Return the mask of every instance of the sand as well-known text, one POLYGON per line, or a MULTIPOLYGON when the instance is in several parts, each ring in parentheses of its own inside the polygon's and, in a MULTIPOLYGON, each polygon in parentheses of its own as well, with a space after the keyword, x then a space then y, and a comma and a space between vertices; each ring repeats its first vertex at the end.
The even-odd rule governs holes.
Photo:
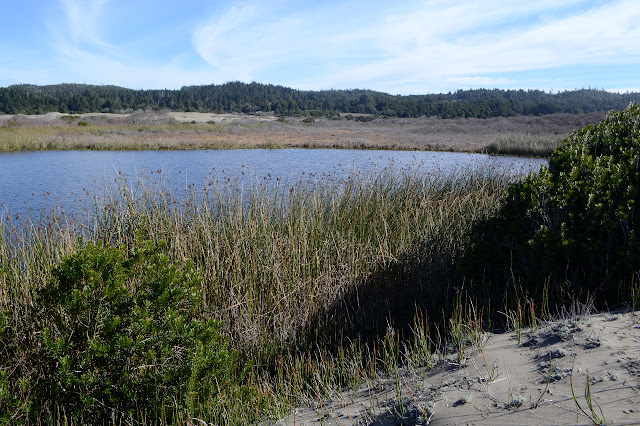
POLYGON ((431 371, 402 369, 399 380, 386 379, 354 390, 336 393, 331 400, 316 402, 314 406, 300 407, 277 424, 286 425, 395 425, 399 424, 460 425, 595 425, 599 419, 615 425, 640 425, 640 312, 619 312, 584 316, 544 323, 536 330, 521 330, 520 345, 515 331, 502 334, 486 334, 482 349, 468 347, 468 358, 459 363, 456 353, 445 357, 431 371), (587 381, 589 382, 593 411, 585 399, 587 381), (398 397, 394 384, 402 388, 402 395, 398 397), (571 381, 577 398, 572 396, 571 381))
POLYGON ((181 122, 190 122, 194 121, 197 123, 207 123, 211 122, 220 123, 229 123, 237 121, 246 120, 261 122, 275 121, 278 117, 273 114, 269 114, 252 116, 247 116, 246 114, 236 113, 225 113, 221 114, 213 113, 187 112, 172 112, 174 111, 168 113, 168 115, 181 122))

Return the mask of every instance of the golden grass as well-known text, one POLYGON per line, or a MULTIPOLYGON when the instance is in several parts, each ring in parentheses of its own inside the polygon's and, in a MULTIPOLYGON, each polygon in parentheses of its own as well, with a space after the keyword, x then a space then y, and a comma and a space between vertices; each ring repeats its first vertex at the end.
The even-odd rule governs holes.
POLYGON ((545 155, 535 148, 529 153, 530 141, 559 140, 568 135, 575 129, 601 120, 601 114, 581 115, 560 114, 541 117, 518 117, 487 119, 462 119, 448 120, 424 117, 412 119, 377 119, 367 123, 339 120, 319 119, 307 124, 299 116, 280 121, 250 117, 216 118, 216 122, 201 123, 180 122, 168 113, 140 112, 127 115, 110 114, 71 116, 26 116, 0 117, 0 151, 33 150, 133 150, 168 149, 273 148, 321 148, 421 150, 469 152, 489 152, 506 139, 520 155, 545 155), (87 126, 78 126, 79 122, 87 122, 87 126))

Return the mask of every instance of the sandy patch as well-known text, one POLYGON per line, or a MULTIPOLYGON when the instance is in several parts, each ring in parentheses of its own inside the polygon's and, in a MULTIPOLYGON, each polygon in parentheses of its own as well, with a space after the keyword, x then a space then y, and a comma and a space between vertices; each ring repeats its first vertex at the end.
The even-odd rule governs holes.
POLYGON ((168 112, 169 115, 178 121, 183 122, 187 122, 206 123, 210 122, 221 123, 229 123, 243 120, 260 121, 274 121, 278 118, 273 114, 265 115, 249 116, 245 114, 235 114, 231 113, 217 114, 211 113, 189 112, 168 112))
POLYGON ((63 116, 68 117, 72 116, 80 120, 99 117, 118 119, 123 121, 133 116, 151 116, 155 115, 171 117, 177 121, 182 122, 190 123, 194 121, 199 124, 212 122, 219 123, 230 123, 240 121, 246 121, 263 122, 274 121, 278 118, 273 114, 254 115, 227 113, 219 114, 211 113, 161 111, 156 113, 151 112, 143 113, 138 111, 133 113, 121 114, 97 113, 73 114, 65 114, 57 112, 51 112, 40 115, 4 115, 0 116, 0 120, 5 122, 10 120, 25 121, 28 123, 43 123, 57 124, 63 116))
POLYGON ((400 424, 465 425, 558 425, 595 424, 599 418, 609 424, 640 425, 640 314, 636 313, 600 314, 547 323, 537 330, 522 330, 520 345, 515 332, 488 335, 481 352, 475 351, 461 364, 457 363, 455 355, 442 361, 433 370, 403 370, 398 381, 390 379, 372 383, 358 390, 336 393, 333 399, 316 403, 314 407, 301 407, 277 424, 290 425, 395 425, 400 424), (591 396, 593 412, 589 407, 585 394, 591 396), (577 399, 572 396, 571 379, 577 399), (587 380, 591 389, 586 392, 587 380), (397 388, 403 389, 398 396, 397 388), (576 400, 584 412, 576 405, 576 400))

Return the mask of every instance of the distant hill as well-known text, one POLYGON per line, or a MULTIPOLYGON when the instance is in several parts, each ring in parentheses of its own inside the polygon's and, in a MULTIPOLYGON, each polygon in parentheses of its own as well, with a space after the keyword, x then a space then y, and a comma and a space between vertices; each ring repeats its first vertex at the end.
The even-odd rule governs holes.
POLYGON ((169 109, 178 111, 229 112, 255 113, 260 111, 286 115, 334 116, 339 113, 362 113, 393 117, 437 116, 443 118, 472 117, 481 118, 523 115, 540 115, 556 113, 569 113, 574 114, 623 109, 631 102, 640 103, 640 93, 613 93, 602 90, 588 89, 550 93, 538 90, 511 90, 489 89, 460 90, 453 93, 404 96, 366 90, 345 90, 303 91, 275 85, 255 83, 229 82, 219 85, 185 86, 178 90, 135 90, 114 86, 105 86, 78 84, 63 84, 42 86, 32 85, 15 85, 0 89, 0 114, 40 114, 48 112, 74 113, 103 112, 120 113, 144 108, 169 109))

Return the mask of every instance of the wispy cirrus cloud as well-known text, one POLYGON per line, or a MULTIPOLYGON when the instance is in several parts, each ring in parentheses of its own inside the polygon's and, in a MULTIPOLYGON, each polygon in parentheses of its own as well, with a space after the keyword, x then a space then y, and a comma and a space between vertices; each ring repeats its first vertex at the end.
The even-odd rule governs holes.
MULTIPOLYGON (((190 68, 182 53, 155 58, 151 61, 144 59, 147 50, 158 50, 156 44, 163 42, 156 37, 148 36, 158 29, 145 28, 136 17, 118 13, 122 5, 118 0, 59 0, 58 7, 46 23, 49 35, 48 44, 53 55, 48 62, 50 74, 59 76, 57 80, 44 82, 86 82, 96 84, 111 84, 134 88, 176 88, 183 85, 200 84, 211 81, 211 74, 208 70, 190 68), (134 25, 141 25, 139 31, 132 30, 129 38, 125 38, 125 42, 111 40, 110 36, 115 26, 135 29, 134 25), (145 48, 145 43, 155 44, 145 48), (131 21, 129 25, 125 24, 127 20, 131 21)), ((38 82, 42 80, 30 78, 31 82, 38 82)), ((190 46, 185 46, 184 50, 189 50, 190 46)))
POLYGON ((283 80, 303 88, 364 87, 403 92, 424 92, 450 82, 487 83, 504 83, 506 79, 496 74, 508 72, 589 64, 610 64, 630 61, 639 62, 640 46, 640 4, 634 1, 596 2, 580 0, 521 2, 504 1, 482 2, 468 0, 460 2, 439 1, 409 2, 398 12, 384 16, 372 15, 367 19, 354 20, 351 15, 336 15, 329 31, 317 34, 309 30, 323 13, 316 10, 299 12, 292 7, 289 13, 270 14, 268 3, 259 1, 237 4, 196 31, 193 38, 196 51, 221 74, 242 75, 244 80, 263 80, 265 75, 281 75, 283 80))
POLYGON ((534 2, 514 2, 510 0, 408 0, 392 3, 385 0, 362 0, 310 2, 287 0, 247 0, 204 4, 199 0, 182 0, 179 4, 168 0, 59 0, 44 4, 26 19, 32 5, 16 1, 5 7, 5 25, 0 28, 0 85, 18 82, 52 83, 77 82, 121 85, 134 88, 178 88, 183 85, 220 83, 237 80, 279 84, 302 89, 363 88, 403 94, 440 92, 475 87, 563 89, 590 86, 609 88, 638 87, 635 67, 640 65, 640 6, 637 0, 538 0, 534 2))
POLYGON ((288 67, 295 63, 308 66, 325 58, 329 47, 331 36, 318 27, 318 17, 308 12, 286 12, 265 2, 237 3, 220 16, 215 17, 194 32, 193 39, 195 49, 213 69, 221 74, 236 77, 227 79, 250 80, 279 67, 288 67))
POLYGON ((61 0, 61 4, 64 14, 65 32, 75 44, 86 43, 105 48, 109 48, 108 44, 103 41, 100 35, 100 30, 102 26, 101 17, 104 13, 104 9, 110 0, 61 0))

